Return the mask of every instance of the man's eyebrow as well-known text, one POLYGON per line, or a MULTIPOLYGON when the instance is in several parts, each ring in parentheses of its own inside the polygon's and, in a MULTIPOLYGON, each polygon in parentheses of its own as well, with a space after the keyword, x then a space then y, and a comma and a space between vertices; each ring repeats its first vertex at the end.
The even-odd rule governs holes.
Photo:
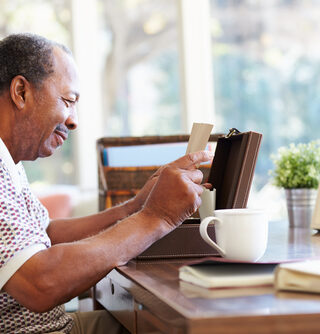
POLYGON ((78 100, 80 96, 80 93, 76 91, 71 91, 71 93, 73 96, 74 94, 77 100, 78 100))

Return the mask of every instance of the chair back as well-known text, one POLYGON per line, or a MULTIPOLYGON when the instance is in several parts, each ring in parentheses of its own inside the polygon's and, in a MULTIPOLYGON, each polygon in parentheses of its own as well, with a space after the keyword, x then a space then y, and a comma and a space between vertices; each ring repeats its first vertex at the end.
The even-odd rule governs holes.
MULTIPOLYGON (((151 175, 162 165, 176 159, 185 154, 186 149, 189 138, 189 135, 172 135, 168 136, 154 136, 132 137, 105 137, 98 139, 97 143, 99 190, 99 209, 103 210, 125 201, 137 194, 151 175)), ((214 150, 218 138, 223 136, 223 134, 211 134, 209 140, 209 149, 214 150)), ((209 173, 210 165, 201 165, 200 168, 204 174, 204 180, 207 180, 209 173)))

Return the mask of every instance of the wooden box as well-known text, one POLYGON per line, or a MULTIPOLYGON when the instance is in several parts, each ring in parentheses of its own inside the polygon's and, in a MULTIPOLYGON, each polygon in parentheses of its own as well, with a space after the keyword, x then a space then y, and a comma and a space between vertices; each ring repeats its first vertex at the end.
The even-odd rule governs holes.
MULTIPOLYGON (((141 189, 148 179, 160 166, 123 166, 119 167, 105 166, 103 162, 104 149, 112 147, 158 144, 173 143, 187 143, 189 139, 189 135, 173 135, 169 136, 155 136, 133 137, 106 137, 102 138, 97 141, 99 188, 99 209, 102 210, 108 208, 125 201, 132 197, 141 189)), ((204 180, 208 179, 210 169, 210 165, 203 165, 200 168, 204 174, 204 180)), ((210 135, 209 141, 214 143, 224 135, 219 134, 210 135)))

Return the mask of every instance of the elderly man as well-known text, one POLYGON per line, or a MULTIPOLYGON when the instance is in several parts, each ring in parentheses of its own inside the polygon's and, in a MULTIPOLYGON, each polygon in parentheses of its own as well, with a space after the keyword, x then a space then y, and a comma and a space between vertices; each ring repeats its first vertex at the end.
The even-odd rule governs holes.
POLYGON ((90 333, 89 326, 93 326, 90 332, 99 334, 98 326, 103 333, 120 332, 124 329, 106 312, 97 320, 97 312, 87 315, 65 313, 62 304, 91 287, 115 267, 122 265, 178 226, 200 206, 202 174, 196 167, 199 163, 212 159, 211 153, 205 151, 185 156, 161 168, 147 183, 135 198, 121 205, 91 216, 81 218, 50 221, 46 210, 31 192, 21 162, 49 156, 67 139, 69 131, 77 127, 76 105, 79 98, 77 71, 71 53, 66 47, 36 35, 19 34, 9 36, 0 42, 0 269, 0 333, 90 333), (101 321, 99 326, 96 321, 101 321))

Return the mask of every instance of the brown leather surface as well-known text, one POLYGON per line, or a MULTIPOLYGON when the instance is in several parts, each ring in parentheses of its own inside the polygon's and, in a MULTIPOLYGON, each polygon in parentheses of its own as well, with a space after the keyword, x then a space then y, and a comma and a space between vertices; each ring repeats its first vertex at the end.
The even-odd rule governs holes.
POLYGON ((256 163, 260 146, 262 135, 255 132, 244 132, 229 137, 219 138, 217 144, 215 154, 209 176, 208 182, 211 183, 216 190, 216 209, 242 208, 246 208, 256 163))
MULTIPOLYGON (((204 242, 199 233, 199 229, 200 219, 190 219, 184 223, 167 235, 153 244, 145 251, 136 258, 139 260, 157 258, 174 258, 191 257, 214 256, 218 255, 217 251, 204 242)), ((215 241, 215 235, 214 226, 208 226, 208 235, 215 241)))
MULTIPOLYGON (((211 135, 209 140, 213 142, 217 141, 217 145, 213 162, 210 170, 209 181, 217 191, 217 199, 216 208, 237 208, 246 207, 262 135, 254 132, 245 132, 227 138, 221 134, 211 135)), ((194 218, 188 220, 176 229, 160 240, 156 242, 136 258, 140 260, 153 259, 184 258, 192 257, 213 256, 218 255, 217 251, 204 242, 200 235, 199 230, 200 219, 194 218)), ((100 210, 104 210, 106 206, 106 200, 108 191, 125 190, 132 191, 132 187, 135 189, 139 189, 149 176, 143 173, 144 179, 138 185, 128 182, 129 174, 126 169, 106 167, 102 165, 102 154, 103 148, 111 146, 139 145, 169 142, 179 142, 188 141, 189 137, 187 134, 182 136, 127 137, 121 138, 102 138, 97 142, 97 146, 99 166, 99 206, 100 210), (125 171, 125 176, 111 177, 110 172, 118 173, 125 171), (127 182, 126 187, 120 186, 119 179, 123 182, 127 182), (118 189, 113 189, 112 183, 118 189)), ((135 173, 133 179, 136 182, 138 178, 138 172, 144 168, 128 168, 135 173)), ((214 226, 209 226, 208 231, 211 238, 215 240, 214 230, 214 226)), ((209 170, 208 165, 204 179, 206 180, 209 170)), ((110 206, 115 205, 110 198, 110 206)), ((112 193, 114 199, 116 193, 112 193)))

